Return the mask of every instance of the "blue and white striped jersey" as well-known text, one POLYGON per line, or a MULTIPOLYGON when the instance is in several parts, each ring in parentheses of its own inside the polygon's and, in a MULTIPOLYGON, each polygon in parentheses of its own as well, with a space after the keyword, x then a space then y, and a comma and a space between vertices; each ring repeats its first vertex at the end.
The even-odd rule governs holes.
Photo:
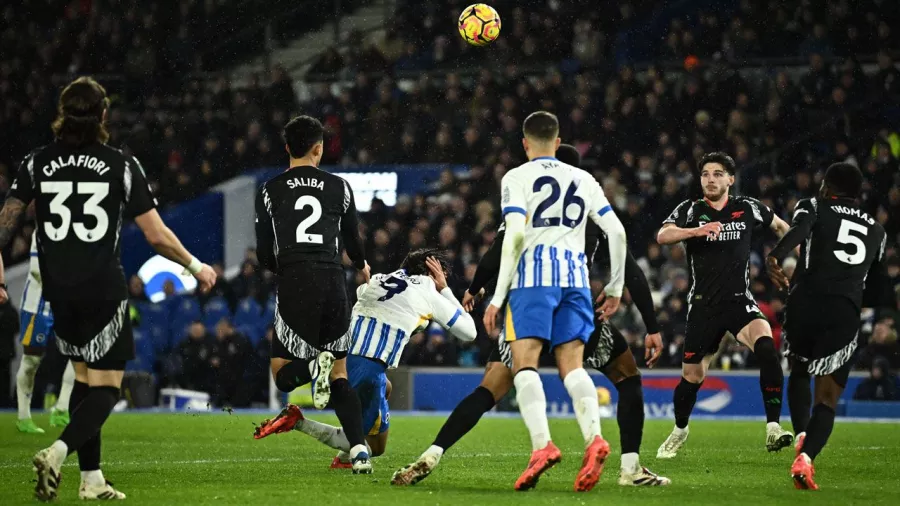
POLYGON ((526 216, 525 236, 521 254, 517 262, 510 289, 533 287, 562 287, 589 288, 588 260, 584 252, 585 229, 588 216, 592 219, 613 211, 600 186, 589 173, 549 157, 538 157, 510 171, 502 179, 502 198, 503 214, 520 213, 526 216))
POLYGON ((476 337, 476 328, 472 316, 465 312, 448 287, 438 293, 431 277, 420 275, 409 276, 403 269, 392 273, 373 275, 369 282, 360 286, 357 290, 358 300, 353 309, 349 332, 352 339, 351 354, 377 359, 391 368, 397 367, 403 350, 411 335, 424 329, 432 320, 438 323, 462 340, 471 341, 476 337))

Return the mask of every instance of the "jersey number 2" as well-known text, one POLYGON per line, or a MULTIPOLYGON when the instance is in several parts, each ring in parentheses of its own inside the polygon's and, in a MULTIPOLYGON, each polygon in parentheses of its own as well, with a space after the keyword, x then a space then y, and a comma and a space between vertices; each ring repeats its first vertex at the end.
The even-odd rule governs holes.
POLYGON ((859 238, 851 234, 851 232, 857 232, 864 236, 867 235, 868 230, 865 226, 846 220, 842 220, 840 226, 838 233, 837 241, 842 244, 855 246, 855 252, 851 254, 844 250, 840 250, 834 251, 835 257, 842 262, 852 265, 859 265, 865 260, 866 254, 866 250, 865 243, 859 238))
POLYGON ((585 210, 585 203, 583 199, 575 194, 577 188, 575 184, 571 183, 564 197, 563 202, 562 217, 543 217, 542 214, 550 207, 558 201, 561 193, 559 184, 556 179, 550 176, 543 176, 535 180, 532 190, 537 193, 542 190, 544 186, 550 186, 551 190, 551 194, 539 204, 536 210, 532 221, 533 227, 538 228, 558 226, 562 223, 565 227, 576 228, 583 218, 585 210), (576 219, 569 218, 567 211, 570 205, 574 205, 578 207, 578 213, 576 219))
POLYGON ((44 230, 49 239, 56 241, 63 241, 68 235, 70 227, 81 241, 89 243, 99 241, 106 234, 109 224, 109 219, 105 210, 98 205, 109 193, 109 183, 103 182, 80 182, 75 186, 73 182, 58 181, 52 182, 41 182, 41 193, 52 194, 53 197, 49 204, 49 209, 51 213, 61 218, 61 225, 56 227, 49 221, 44 222, 44 230), (83 207, 83 214, 95 217, 96 225, 89 229, 82 223, 72 223, 72 212, 64 203, 73 192, 73 185, 79 195, 89 195, 83 207))
POLYGON ((299 223, 296 230, 296 239, 297 243, 302 243, 323 244, 323 236, 320 234, 315 234, 307 233, 307 230, 313 225, 318 222, 322 215, 322 210, 320 202, 314 197, 308 195, 304 195, 297 199, 295 206, 295 210, 300 210, 308 206, 313 210, 310 215, 299 223))

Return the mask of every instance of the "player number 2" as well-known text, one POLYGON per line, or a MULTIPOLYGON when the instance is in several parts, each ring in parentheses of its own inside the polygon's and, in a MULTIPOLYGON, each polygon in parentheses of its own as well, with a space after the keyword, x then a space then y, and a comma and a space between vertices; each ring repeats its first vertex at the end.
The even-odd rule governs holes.
POLYGON ((850 233, 856 232, 864 236, 867 235, 868 230, 865 226, 846 220, 842 220, 840 226, 838 233, 837 241, 842 244, 853 246, 856 250, 852 254, 845 250, 837 250, 833 252, 837 259, 845 263, 852 265, 856 265, 860 264, 865 260, 866 252, 865 243, 858 237, 850 233))
POLYGON ((297 243, 323 244, 323 236, 320 234, 307 233, 307 230, 313 225, 318 222, 322 215, 322 210, 320 202, 314 197, 308 195, 304 195, 297 199, 295 206, 295 210, 301 210, 308 206, 313 210, 310 215, 299 223, 296 230, 296 239, 297 243))
POLYGON ((109 219, 105 210, 98 205, 109 193, 109 183, 103 182, 80 182, 75 187, 73 182, 63 181, 41 182, 41 193, 52 194, 53 197, 49 204, 49 209, 52 214, 60 217, 62 223, 57 227, 49 220, 44 222, 45 233, 50 240, 57 241, 62 241, 68 236, 70 228, 74 231, 77 238, 88 243, 99 241, 106 234, 109 224, 109 219), (72 212, 64 203, 73 192, 73 186, 79 195, 89 195, 83 206, 83 214, 91 216, 97 221, 93 228, 86 227, 84 223, 72 222, 72 212))
POLYGON ((584 217, 585 207, 585 203, 583 199, 575 194, 577 188, 574 182, 570 184, 563 199, 562 217, 544 217, 543 213, 558 201, 561 192, 559 184, 555 178, 548 176, 542 176, 536 180, 532 188, 534 192, 539 192, 546 186, 550 186, 551 190, 551 194, 539 204, 535 211, 533 222, 533 227, 538 228, 563 225, 570 228, 576 228, 584 217), (571 205, 577 206, 578 211, 577 217, 573 219, 569 217, 568 210, 571 205))

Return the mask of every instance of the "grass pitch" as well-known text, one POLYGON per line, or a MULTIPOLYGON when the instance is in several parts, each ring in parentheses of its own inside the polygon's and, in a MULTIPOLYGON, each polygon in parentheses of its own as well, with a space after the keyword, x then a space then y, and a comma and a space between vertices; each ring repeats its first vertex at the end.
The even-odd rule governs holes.
MULTIPOLYGON (((817 492, 794 491, 788 474, 793 451, 770 454, 764 450, 764 423, 756 422, 694 421, 691 425, 691 438, 680 456, 672 461, 656 460, 655 451, 672 426, 670 421, 647 421, 641 463, 673 480, 671 488, 629 489, 616 485, 619 464, 618 431, 615 420, 603 420, 604 435, 614 449, 600 483, 591 493, 572 493, 574 479, 582 458, 582 443, 576 421, 569 419, 550 420, 554 440, 563 452, 563 462, 543 476, 536 490, 517 494, 511 487, 527 462, 531 450, 523 423, 518 418, 487 418, 445 456, 435 474, 412 488, 395 488, 388 483, 394 470, 416 458, 431 442, 444 417, 398 415, 391 420, 391 439, 386 456, 374 459, 375 474, 355 477, 348 472, 328 469, 334 451, 299 433, 277 435, 258 441, 252 439, 253 422, 265 417, 260 415, 113 414, 104 430, 104 474, 128 496, 128 504, 273 504, 458 505, 507 504, 528 505, 559 504, 721 505, 771 504, 897 504, 900 499, 900 426, 891 424, 837 423, 831 442, 819 459, 816 478, 822 489, 817 492)), ((53 441, 60 431, 48 428, 47 416, 36 416, 36 422, 49 431, 44 436, 19 435, 14 426, 15 414, 0 413, 0 505, 34 503, 30 456, 53 441)), ((76 503, 79 478, 76 456, 71 456, 64 467, 59 504, 76 503)), ((333 417, 308 414, 314 418, 336 424, 333 417)))

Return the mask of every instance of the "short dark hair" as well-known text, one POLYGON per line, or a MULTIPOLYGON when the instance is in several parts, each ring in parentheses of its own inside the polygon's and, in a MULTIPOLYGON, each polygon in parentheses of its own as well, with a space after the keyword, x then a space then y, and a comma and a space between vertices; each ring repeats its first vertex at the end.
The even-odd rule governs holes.
POLYGON ((430 275, 430 271, 426 264, 427 257, 433 257, 441 264, 446 276, 449 276, 451 269, 449 254, 445 251, 437 248, 423 248, 410 252, 403 261, 400 267, 406 270, 408 275, 430 275))
POLYGON ((290 156, 294 158, 299 158, 305 156, 312 148, 316 144, 324 140, 324 128, 322 124, 318 119, 305 115, 300 115, 292 119, 285 125, 282 133, 284 141, 287 145, 290 156))
POLYGON ((575 167, 581 167, 581 156, 577 148, 569 144, 560 144, 556 152, 556 157, 559 161, 575 167))
POLYGON ((549 141, 555 140, 558 136, 559 130, 559 123, 557 117, 552 113, 545 111, 538 111, 529 115, 525 120, 523 124, 523 132, 526 137, 530 137, 538 140, 549 141))
POLYGON ((57 108, 57 115, 51 127, 55 137, 64 143, 74 147, 80 147, 95 142, 106 143, 110 137, 104 122, 103 115, 110 105, 105 88, 91 77, 85 76, 76 79, 65 87, 59 97, 57 108))
POLYGON ((728 173, 733 176, 736 172, 736 165, 732 157, 726 153, 722 152, 711 152, 703 155, 698 163, 698 172, 702 172, 703 168, 710 163, 717 163, 723 166, 728 173))
POLYGON ((863 180, 863 176, 859 168, 855 165, 844 162, 840 162, 830 165, 827 169, 824 178, 824 184, 832 195, 850 198, 858 198, 862 190, 863 180))

